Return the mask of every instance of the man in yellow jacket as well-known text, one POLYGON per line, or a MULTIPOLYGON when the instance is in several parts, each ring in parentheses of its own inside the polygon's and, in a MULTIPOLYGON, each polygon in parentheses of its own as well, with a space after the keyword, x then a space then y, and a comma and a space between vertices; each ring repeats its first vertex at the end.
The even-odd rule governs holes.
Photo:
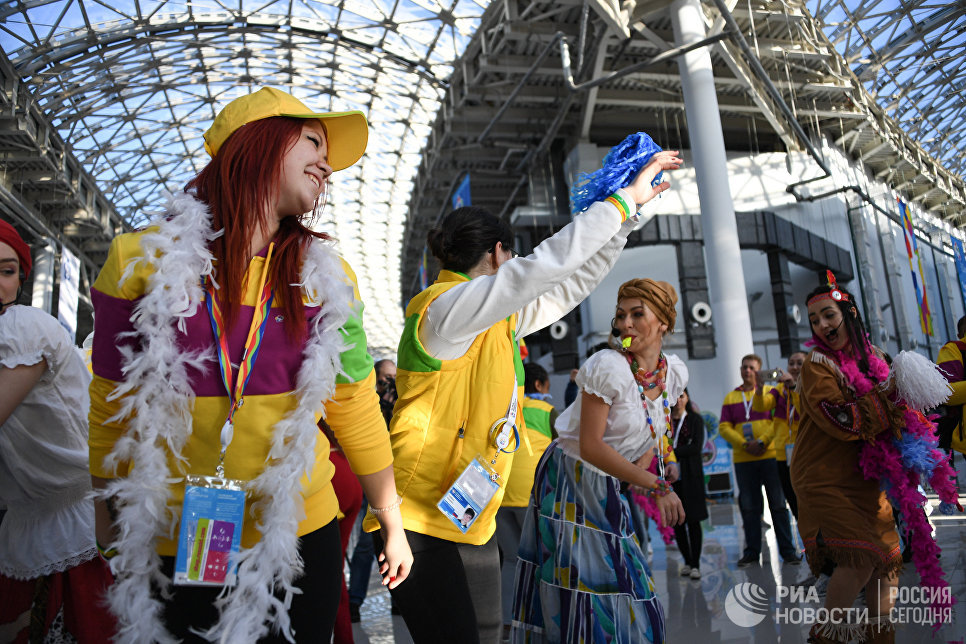
POLYGON ((742 357, 741 370, 742 384, 726 395, 721 410, 719 428, 720 435, 732 445, 734 465, 745 541, 743 555, 737 562, 739 568, 759 562, 761 551, 761 517, 764 509, 761 487, 765 487, 781 556, 786 563, 798 565, 801 561, 792 540, 790 522, 778 472, 773 444, 775 431, 770 412, 758 412, 753 409, 754 394, 757 384, 757 374, 763 364, 761 358, 753 353, 742 357))

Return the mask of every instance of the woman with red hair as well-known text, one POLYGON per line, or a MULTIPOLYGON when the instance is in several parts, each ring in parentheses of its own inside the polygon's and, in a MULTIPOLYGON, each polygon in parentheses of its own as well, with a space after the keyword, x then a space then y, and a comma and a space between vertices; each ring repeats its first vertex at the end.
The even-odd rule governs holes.
POLYGON ((339 601, 342 562, 329 444, 315 424, 323 416, 342 446, 382 526, 384 583, 394 588, 406 578, 413 558, 403 532, 392 470, 392 455, 374 386, 375 378, 362 324, 362 307, 351 269, 336 255, 326 235, 310 231, 305 213, 320 214, 330 174, 354 164, 366 150, 367 124, 361 112, 315 113, 292 96, 270 87, 228 103, 205 134, 205 148, 212 160, 181 192, 170 196, 163 216, 142 232, 118 236, 91 293, 96 311, 90 422, 90 469, 99 492, 97 535, 117 578, 108 600, 120 623, 120 642, 172 641, 197 636, 224 641, 329 641, 339 601))

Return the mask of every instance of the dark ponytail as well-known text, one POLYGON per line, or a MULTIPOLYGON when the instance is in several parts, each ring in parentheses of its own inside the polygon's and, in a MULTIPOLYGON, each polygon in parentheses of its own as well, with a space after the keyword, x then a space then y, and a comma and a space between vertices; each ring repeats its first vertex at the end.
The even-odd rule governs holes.
MULTIPOLYGON (((870 366, 869 361, 869 352, 871 348, 867 333, 853 295, 842 288, 838 287, 839 291, 849 299, 834 301, 842 314, 847 335, 859 368, 863 374, 868 375, 870 366)), ((817 295, 828 294, 830 290, 826 284, 813 290, 806 298, 806 303, 817 295)))
POLYGON ((504 248, 509 249, 512 244, 512 230, 508 223, 500 219, 484 208, 469 206, 459 208, 449 213, 438 226, 430 231, 427 236, 427 242, 430 250, 443 269, 458 272, 466 273, 481 260, 486 253, 493 251, 497 242, 501 242, 504 248))

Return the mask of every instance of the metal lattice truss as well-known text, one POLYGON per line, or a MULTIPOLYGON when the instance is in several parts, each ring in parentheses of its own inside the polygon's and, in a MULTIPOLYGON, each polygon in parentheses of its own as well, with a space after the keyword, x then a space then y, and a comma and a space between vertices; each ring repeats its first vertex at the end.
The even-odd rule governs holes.
MULTIPOLYGON (((359 277, 372 344, 394 347, 401 324, 400 301, 413 290, 427 230, 447 206, 452 189, 467 172, 472 176, 472 201, 500 213, 563 214, 568 210, 560 169, 565 153, 581 140, 611 146, 635 129, 651 132, 669 147, 689 148, 669 0, 505 0, 491 4, 485 0, 278 0, 0 0, 0 112, 0 213, 41 220, 38 229, 57 232, 95 270, 111 235, 146 222, 164 187, 177 189, 205 163, 201 135, 220 107, 238 95, 267 84, 283 86, 317 109, 364 109, 373 128, 364 161, 335 176, 330 210, 320 227, 334 234, 359 277), (560 44, 567 43, 572 66, 565 66, 560 44)), ((726 146, 732 150, 804 150, 821 138, 829 139, 910 201, 956 227, 966 225, 966 186, 963 179, 963 4, 916 0, 702 0, 726 146)))
MULTIPOLYGON (((553 169, 561 167, 566 152, 582 141, 610 147, 634 130, 646 130, 670 148, 690 148, 684 107, 669 0, 629 3, 614 0, 552 1, 508 0, 490 6, 452 79, 446 105, 434 125, 416 183, 404 245, 403 294, 412 294, 426 231, 435 223, 453 188, 469 172, 474 201, 506 215, 528 213, 521 221, 542 222, 543 230, 532 230, 537 240, 553 226, 546 223, 568 211, 566 191, 553 169), (566 41, 570 67, 559 46, 566 41)), ((819 140, 829 140, 935 218, 957 227, 966 224, 966 188, 962 176, 962 143, 957 137, 963 110, 962 80, 952 81, 953 69, 962 77, 961 43, 962 1, 953 12, 932 8, 929 36, 917 25, 907 26, 918 38, 885 29, 892 45, 874 68, 862 59, 883 42, 873 39, 864 54, 854 52, 856 39, 863 40, 863 25, 839 18, 853 0, 702 0, 725 144, 734 151, 811 151, 820 170, 819 140), (921 57, 929 52, 913 53, 914 44, 932 43, 935 63, 917 63, 910 83, 898 55, 921 57), (921 114, 898 112, 882 100, 889 83, 903 87, 906 106, 918 105, 921 114), (947 135, 941 141, 917 140, 938 129, 947 135), (897 68, 880 69, 888 55, 897 68), (908 52, 893 41, 902 38, 908 43, 908 52), (814 19, 810 7, 830 21, 814 19), (942 62, 945 73, 932 69, 942 62)), ((793 193, 801 199, 824 193, 820 183, 793 193)), ((864 2, 866 18, 885 16, 868 8, 875 2, 864 2)))
MULTIPOLYGON (((265 84, 286 88, 314 109, 336 111, 359 109, 367 113, 371 127, 369 148, 362 162, 333 176, 330 204, 318 228, 334 234, 343 253, 356 270, 367 307, 367 327, 372 345, 394 347, 401 323, 398 287, 400 241, 416 167, 453 63, 461 55, 485 5, 485 1, 311 0, 189 0, 18 0, 0 3, 0 44, 35 103, 122 218, 133 227, 144 225, 160 201, 160 189, 180 189, 207 161, 201 138, 220 106, 265 84)), ((117 231, 90 231, 94 238, 117 231)), ((104 247, 91 240, 90 252, 104 247)), ((16 178, 16 167, 6 167, 16 178)))
MULTIPOLYGON (((963 64, 966 53, 966 3, 931 0, 808 0, 809 11, 822 23, 824 32, 858 79, 876 100, 883 113, 893 121, 929 155, 943 164, 947 170, 963 178, 966 173, 966 140, 960 134, 966 125, 966 68, 963 64)), ((893 182, 898 174, 909 175, 908 168, 896 168, 888 177, 893 182)), ((905 188, 914 184, 916 176, 897 181, 905 188)), ((849 147, 855 147, 852 139, 861 140, 857 135, 847 140, 849 147)))

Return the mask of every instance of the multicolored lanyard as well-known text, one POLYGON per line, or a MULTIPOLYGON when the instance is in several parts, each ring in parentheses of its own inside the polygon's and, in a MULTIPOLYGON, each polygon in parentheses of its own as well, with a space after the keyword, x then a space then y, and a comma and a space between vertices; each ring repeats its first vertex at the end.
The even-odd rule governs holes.
POLYGON ((212 330, 217 341, 219 362, 222 378, 230 403, 229 411, 220 435, 221 448, 216 473, 220 478, 224 476, 224 460, 227 449, 233 439, 233 416, 237 409, 243 405, 243 394, 251 375, 261 342, 265 332, 274 295, 274 289, 266 282, 274 243, 270 243, 264 263, 259 284, 259 298, 250 327, 242 357, 232 387, 233 373, 228 346, 228 331, 221 308, 218 304, 213 280, 207 278, 203 279, 203 287, 206 293, 206 303, 212 330))

